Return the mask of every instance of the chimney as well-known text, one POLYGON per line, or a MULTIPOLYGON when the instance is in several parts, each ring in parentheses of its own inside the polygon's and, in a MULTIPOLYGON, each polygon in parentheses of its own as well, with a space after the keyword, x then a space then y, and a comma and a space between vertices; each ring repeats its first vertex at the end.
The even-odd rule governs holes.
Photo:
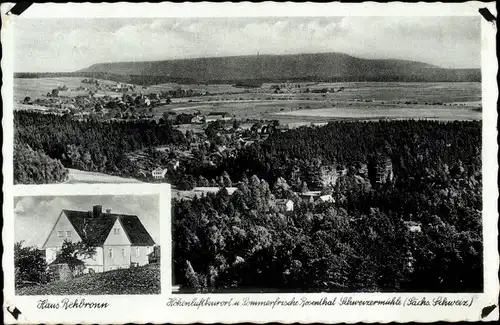
POLYGON ((94 218, 98 218, 101 217, 102 211, 102 206, 100 205, 94 205, 93 208, 93 216, 94 218))
POLYGON ((110 210, 109 208, 105 210, 107 214, 110 214, 111 212, 111 208, 110 210))

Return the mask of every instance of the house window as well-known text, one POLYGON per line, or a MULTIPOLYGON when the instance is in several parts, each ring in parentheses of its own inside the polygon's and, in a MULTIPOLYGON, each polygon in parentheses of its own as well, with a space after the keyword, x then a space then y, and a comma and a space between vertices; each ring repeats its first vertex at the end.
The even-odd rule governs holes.
POLYGON ((111 247, 109 250, 109 258, 113 258, 113 250, 111 247))
POLYGON ((58 231, 57 234, 58 237, 61 238, 63 237, 63 231, 58 231))
POLYGON ((66 237, 72 238, 71 237, 71 231, 66 231, 66 237))
POLYGON ((121 249, 122 253, 122 257, 125 257, 126 256, 125 251, 125 249, 123 248, 121 249))
POLYGON ((138 247, 136 247, 136 256, 139 257, 140 255, 140 248, 138 247))
POLYGON ((118 228, 114 228, 114 235, 119 235, 120 231, 120 229, 118 228))

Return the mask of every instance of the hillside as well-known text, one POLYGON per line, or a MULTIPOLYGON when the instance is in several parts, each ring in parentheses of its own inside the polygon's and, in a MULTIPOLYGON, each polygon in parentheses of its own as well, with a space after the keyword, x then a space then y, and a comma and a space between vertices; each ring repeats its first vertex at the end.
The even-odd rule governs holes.
POLYGON ((44 285, 26 287, 15 291, 17 295, 105 295, 138 294, 160 294, 160 271, 159 264, 151 264, 146 266, 134 268, 117 270, 101 273, 89 274, 67 281, 57 281, 44 285))
POLYGON ((279 55, 264 55, 221 57, 157 61, 102 63, 93 65, 88 68, 76 72, 79 73, 92 73, 128 76, 133 80, 149 77, 157 82, 163 82, 171 80, 218 83, 245 80, 277 81, 290 80, 325 81, 447 81, 451 82, 470 81, 481 81, 480 69, 446 69, 420 62, 401 60, 374 60, 358 58, 341 53, 319 53, 313 54, 279 55))

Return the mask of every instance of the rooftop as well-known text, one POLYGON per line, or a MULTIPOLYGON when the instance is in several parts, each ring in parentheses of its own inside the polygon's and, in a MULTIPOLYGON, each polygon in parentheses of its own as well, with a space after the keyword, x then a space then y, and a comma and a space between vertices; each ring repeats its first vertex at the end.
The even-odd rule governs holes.
POLYGON ((134 215, 114 214, 106 212, 101 213, 99 216, 94 216, 92 212, 86 211, 62 210, 75 229, 82 240, 90 243, 96 246, 102 246, 106 240, 116 220, 119 220, 128 238, 133 246, 152 246, 156 244, 138 217, 134 215))

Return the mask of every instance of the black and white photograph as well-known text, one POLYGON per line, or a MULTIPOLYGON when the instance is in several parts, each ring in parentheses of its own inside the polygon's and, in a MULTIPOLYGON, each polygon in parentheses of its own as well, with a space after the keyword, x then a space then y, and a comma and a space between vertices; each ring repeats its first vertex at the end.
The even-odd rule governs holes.
POLYGON ((157 195, 119 195, 115 196, 87 195, 85 196, 25 196, 15 197, 15 242, 14 247, 15 289, 17 295, 36 295, 40 296, 61 295, 148 295, 160 293, 160 245, 159 222, 159 200, 157 195))
POLYGON ((16 52, 26 54, 16 58, 14 86, 14 183, 168 182, 172 184, 173 280, 177 293, 252 292, 479 292, 483 291, 482 229, 480 17, 312 17, 101 20, 56 19, 23 21, 16 31, 16 52))
POLYGON ((35 4, 20 15, 3 16, 2 43, 7 46, 1 69, 8 68, 1 91, 6 109, 3 150, 6 185, 4 246, 9 248, 3 262, 12 283, 7 282, 10 311, 15 307, 39 323, 161 323, 270 322, 293 323, 448 321, 498 318, 497 300, 499 287, 497 237, 498 208, 497 111, 495 39, 497 14, 491 3, 432 4, 378 3, 202 3, 169 3, 35 4), (107 306, 86 318, 86 311, 61 310, 60 319, 34 303, 37 298, 53 303, 73 298, 107 306))

